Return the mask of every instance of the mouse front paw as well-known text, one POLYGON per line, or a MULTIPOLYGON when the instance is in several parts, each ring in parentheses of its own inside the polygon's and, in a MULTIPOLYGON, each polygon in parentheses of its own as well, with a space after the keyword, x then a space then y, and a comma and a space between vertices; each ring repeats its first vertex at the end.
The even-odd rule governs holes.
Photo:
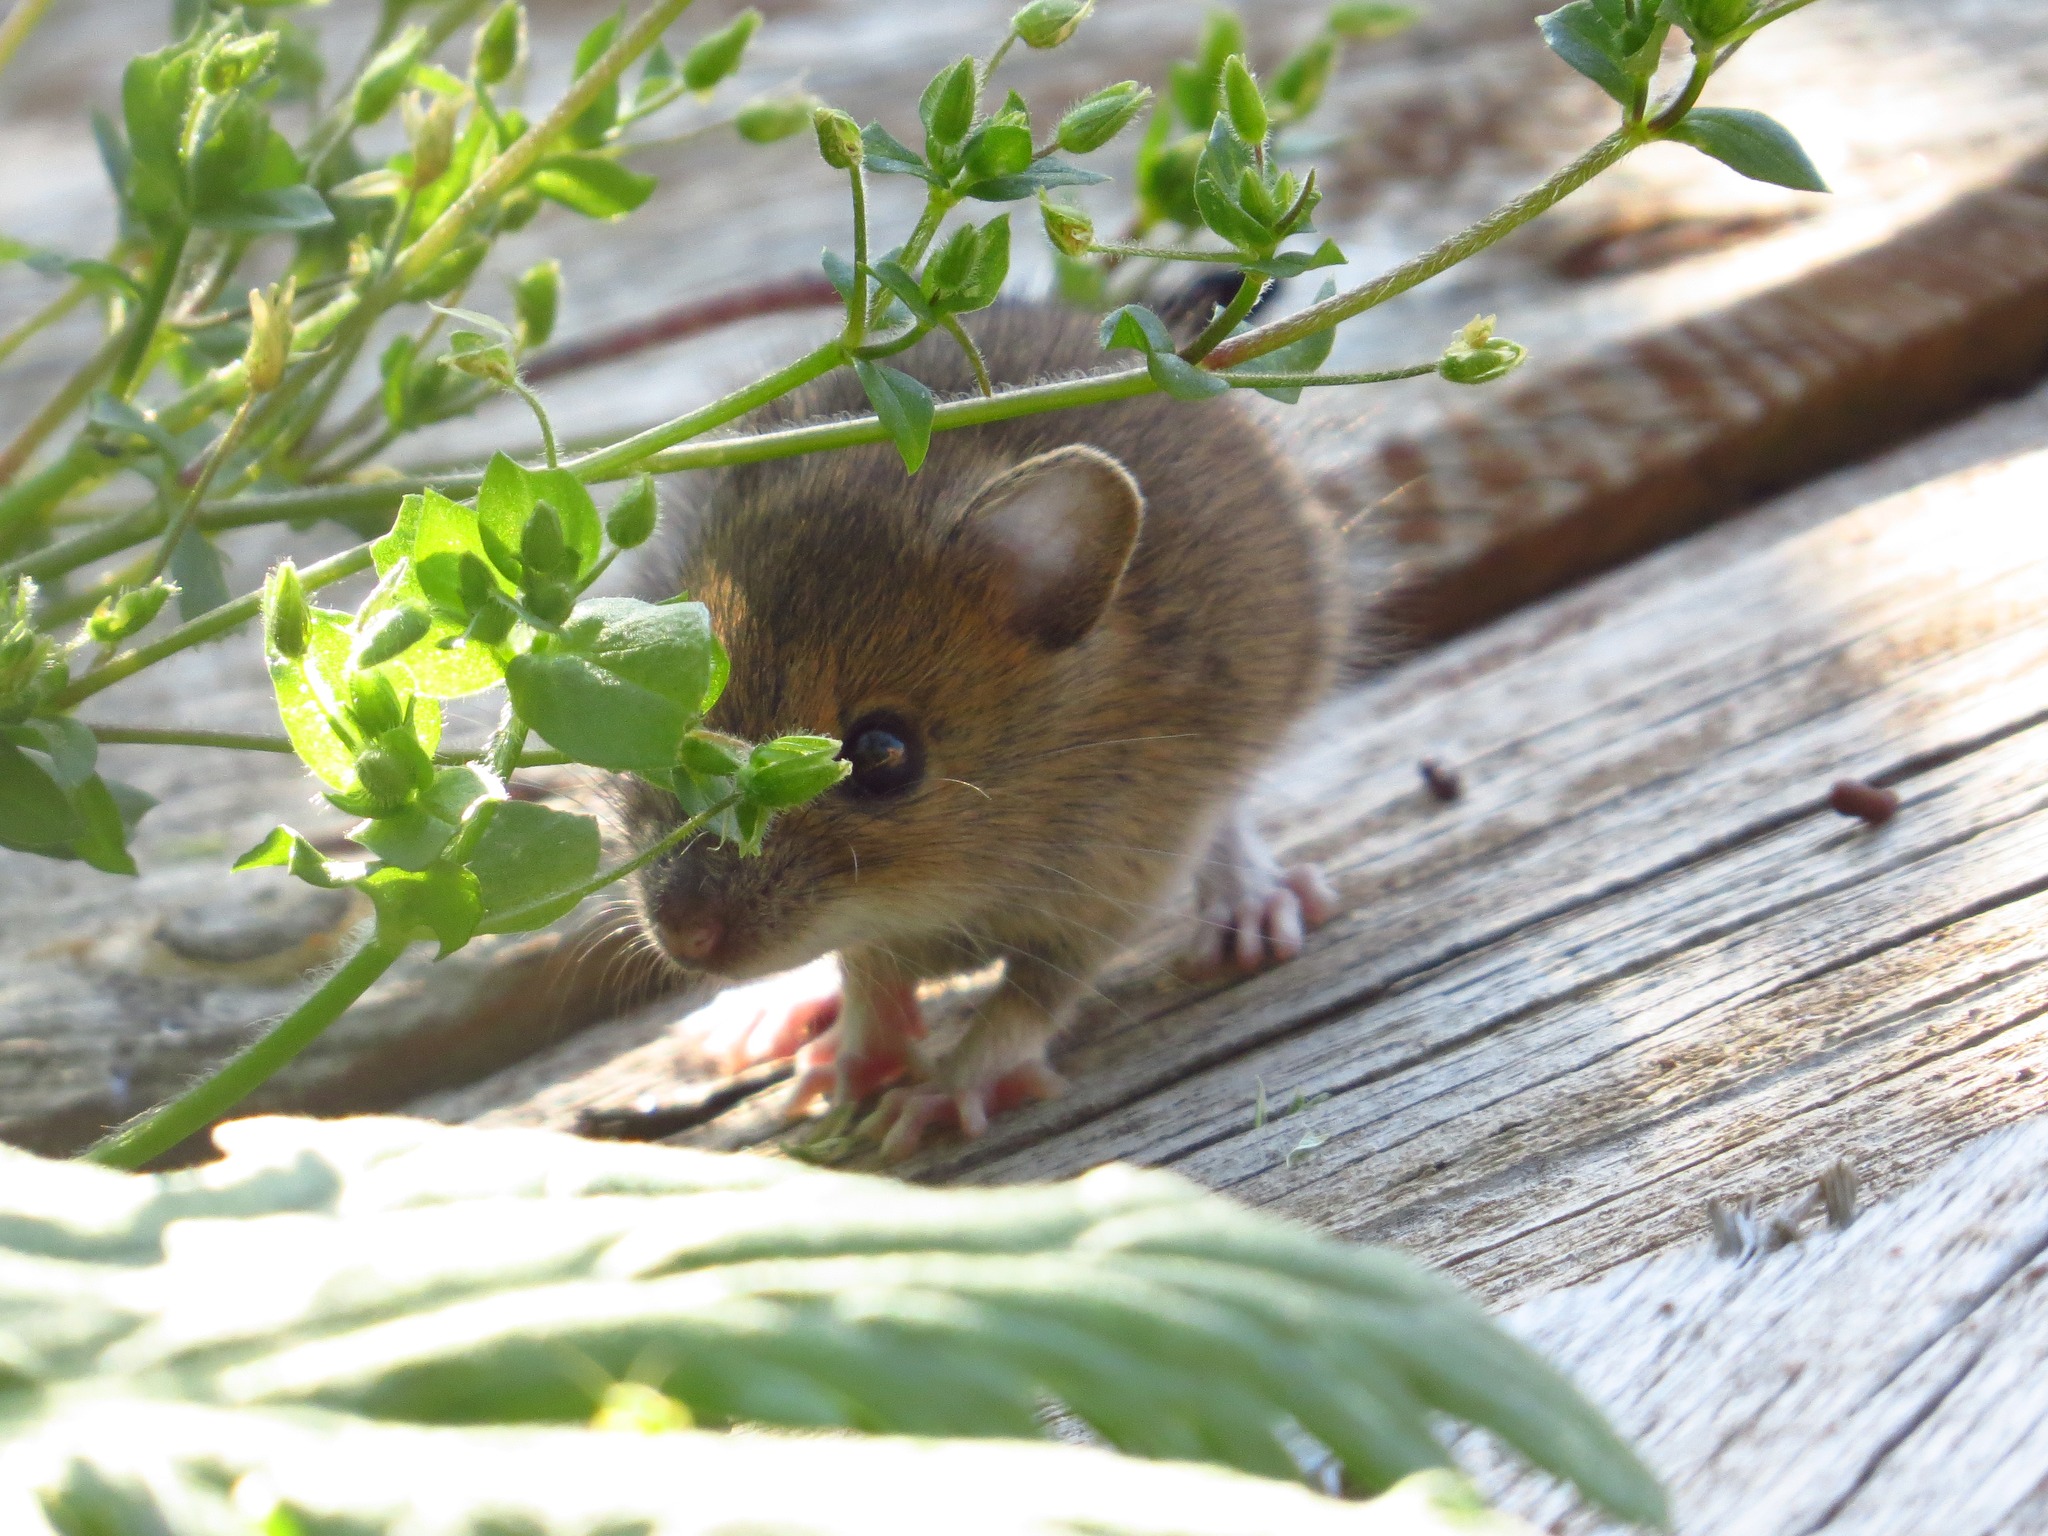
POLYGON ((931 1130, 952 1130, 968 1141, 981 1136, 992 1117, 1027 1103, 1056 1098, 1066 1091, 1067 1083, 1040 1056, 991 1072, 956 1081, 943 1068, 936 1081, 898 1086, 884 1095, 874 1112, 859 1127, 859 1135, 876 1142, 885 1161, 901 1161, 917 1151, 931 1130))
POLYGON ((716 1070, 729 1076, 768 1062, 789 1060, 833 1027, 841 1012, 841 973, 837 958, 827 955, 798 969, 728 988, 680 1022, 679 1030, 689 1047, 716 1070))

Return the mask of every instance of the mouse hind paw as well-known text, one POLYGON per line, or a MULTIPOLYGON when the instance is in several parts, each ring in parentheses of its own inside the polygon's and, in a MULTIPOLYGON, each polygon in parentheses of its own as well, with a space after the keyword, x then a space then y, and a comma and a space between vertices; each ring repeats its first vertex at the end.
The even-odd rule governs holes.
POLYGON ((1250 973, 1294 959, 1302 952, 1307 933, 1327 922, 1337 910, 1337 895, 1319 867, 1311 863, 1282 866, 1241 810, 1221 828, 1195 880, 1197 928, 1188 955, 1197 972, 1212 974, 1232 970, 1250 973))

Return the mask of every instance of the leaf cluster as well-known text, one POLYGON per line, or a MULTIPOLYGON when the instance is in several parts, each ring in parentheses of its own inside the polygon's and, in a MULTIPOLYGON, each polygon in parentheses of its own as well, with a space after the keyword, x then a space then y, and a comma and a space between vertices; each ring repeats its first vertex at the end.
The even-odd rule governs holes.
MULTIPOLYGON (((1275 1479, 1301 1478, 1305 1441, 1336 1459, 1350 1488, 1369 1493, 1448 1462, 1432 1423, 1438 1413, 1483 1426, 1623 1519, 1661 1522, 1658 1485, 1583 1398, 1458 1291, 1391 1252, 1349 1247, 1239 1209, 1170 1175, 1109 1166, 1065 1185, 938 1192, 766 1159, 578 1141, 545 1133, 451 1129, 412 1120, 249 1120, 218 1132, 227 1159, 195 1174, 127 1176, 0 1152, 1 1393, 18 1433, 74 1431, 71 1405, 192 1404, 212 1445, 237 1425, 258 1446, 284 1414, 332 1444, 373 1426, 558 1426, 561 1482, 577 1482, 576 1426, 831 1429, 940 1438, 1041 1439, 1053 1403, 1127 1453, 1173 1461, 1204 1461, 1275 1479)), ((124 1497, 118 1480, 79 1474, 108 1449, 102 1435, 38 1464, 40 1505, 60 1531, 79 1530, 69 1501, 124 1497)), ((187 1495, 207 1463, 172 1454, 147 1498, 187 1495)), ((461 1508, 482 1508, 495 1490, 471 1484, 449 1490, 461 1508)), ((802 1467, 801 1442, 784 1444, 780 1465, 802 1467)))

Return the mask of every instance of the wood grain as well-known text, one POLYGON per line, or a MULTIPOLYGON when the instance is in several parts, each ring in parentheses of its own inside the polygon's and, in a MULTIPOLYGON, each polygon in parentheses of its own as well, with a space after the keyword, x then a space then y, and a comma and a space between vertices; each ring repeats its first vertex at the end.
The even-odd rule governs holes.
MULTIPOLYGON (((2039 1530, 2048 1502, 2048 1375, 2043 1368, 2048 1316, 2048 1121, 2032 1120, 1946 1160, 1910 1193, 1863 1213, 1846 1231, 1826 1231, 1746 1264, 1719 1257, 1703 1242, 1528 1303, 1506 1321, 1601 1399, 1667 1480, 1681 1536, 1742 1532, 1746 1536, 2017 1536, 2039 1530)), ((1471 1436, 1463 1450, 1491 1498, 1554 1536, 1611 1530, 1471 1436)))

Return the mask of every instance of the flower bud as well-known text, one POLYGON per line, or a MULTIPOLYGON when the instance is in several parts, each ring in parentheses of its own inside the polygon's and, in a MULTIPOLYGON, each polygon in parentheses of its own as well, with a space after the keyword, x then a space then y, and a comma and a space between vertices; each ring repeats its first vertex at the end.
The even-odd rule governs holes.
POLYGON ((401 727, 404 722, 403 710, 394 687, 382 670, 355 670, 348 677, 349 712, 363 736, 374 738, 401 727))
POLYGON ((499 204, 496 220, 497 229, 503 232, 516 232, 532 222, 540 211, 541 200, 531 187, 519 187, 506 194, 499 204))
POLYGON ((859 127, 850 114, 828 107, 819 107, 814 111, 813 120, 821 155, 827 164, 835 169, 850 169, 862 163, 863 149, 859 127))
POLYGON ((444 358, 446 364, 465 374, 505 387, 514 382, 517 375, 509 349, 503 344, 474 332, 458 331, 450 336, 450 351, 444 358))
POLYGON ((431 618, 425 610, 411 605, 400 605, 377 614, 363 628, 356 643, 353 666, 368 671, 400 655, 424 638, 431 627, 431 618))
POLYGON ((465 611, 473 616, 491 606, 499 594, 499 588, 485 560, 473 551, 464 551, 457 562, 458 590, 465 611))
POLYGON ((1020 41, 1034 49, 1051 49, 1067 41, 1092 9, 1094 0, 1033 0, 1012 16, 1011 28, 1020 41))
POLYGON ((740 768, 735 786, 751 805, 773 810, 794 806, 809 800, 835 784, 850 771, 850 764, 838 756, 839 743, 824 737, 791 736, 764 743, 754 748, 746 764, 740 768))
POLYGON ((737 772, 743 760, 732 748, 744 746, 732 739, 699 730, 685 737, 678 748, 677 765, 695 774, 713 777, 729 776, 737 772))
POLYGON ((87 623, 88 636, 98 644, 113 644, 141 631, 155 618, 178 588, 174 585, 158 580, 145 587, 123 593, 117 598, 104 600, 97 606, 87 623))
POLYGON ((1511 372, 1526 359, 1526 348, 1508 339, 1494 336, 1495 316, 1479 316, 1462 328, 1440 360, 1437 370, 1442 378, 1454 383, 1476 385, 1491 382, 1511 372))
POLYGON ((651 475, 642 473, 606 513, 605 522, 606 533, 614 545, 621 549, 633 549, 646 542, 653 532, 658 518, 658 499, 651 475))
POLYGON ((505 0, 477 30, 471 70, 478 83, 487 86, 498 85, 512 74, 524 49, 526 25, 524 11, 518 0, 505 0))
POLYGON ((1234 129, 1247 144, 1258 145, 1263 143, 1269 127, 1269 114, 1258 85, 1242 55, 1236 53, 1225 62, 1222 78, 1223 97, 1234 129))
POLYGON ((1149 88, 1132 81, 1124 81, 1096 92, 1070 108, 1060 119, 1056 136, 1060 149, 1073 154, 1084 154, 1103 147, 1134 121, 1150 101, 1152 93, 1149 88))
POLYGON ((1091 221, 1080 210, 1051 202, 1042 193, 1039 199, 1042 219, 1047 238, 1054 248, 1065 256, 1079 258, 1087 255, 1095 242, 1095 231, 1091 221))
POLYGON ((378 743, 367 748, 356 757, 354 765, 356 777, 367 798, 379 813, 390 813, 401 809, 414 797, 417 787, 413 770, 397 755, 378 743))
POLYGON ((740 107, 734 118, 734 127, 742 139, 753 143, 769 143, 794 135, 810 122, 817 105, 815 98, 803 95, 783 97, 757 96, 740 107))
POLYGON ((201 68, 201 84, 208 93, 217 96, 224 95, 252 81, 267 68, 275 52, 279 39, 274 31, 255 35, 224 39, 208 53, 201 68))
POLYGON ((275 389, 282 380, 291 349, 293 330, 291 312, 295 297, 295 275, 287 277, 283 284, 272 288, 267 296, 259 290, 252 289, 249 294, 250 334, 244 356, 248 386, 252 394, 263 394, 275 389))
POLYGON ((426 99, 415 93, 406 97, 401 104, 402 117, 413 159, 410 185, 415 189, 423 188, 438 180, 448 169, 452 161, 456 125, 461 103, 457 98, 436 95, 426 99))
POLYGON ((933 78, 921 97, 919 111, 927 133, 930 149, 956 145, 964 139, 973 124, 980 83, 975 59, 964 57, 933 78))
POLYGON ((268 651, 277 656, 295 660, 306 653, 312 613, 302 584, 293 563, 286 561, 273 569, 266 581, 264 597, 265 642, 268 651))
POLYGON ((531 350, 545 344, 552 334, 557 318, 560 291, 561 267, 559 260, 552 259, 530 267, 512 286, 518 338, 522 350, 531 350))
POLYGON ((537 502, 527 519, 522 532, 520 546, 521 561, 530 574, 553 575, 561 572, 570 559, 560 516, 550 503, 544 500, 537 502))
POLYGON ((567 585, 551 577, 540 577, 529 580, 523 590, 523 599, 528 610, 536 619, 548 624, 559 624, 567 619, 574 606, 574 595, 567 585))
POLYGON ((408 27, 377 53, 359 79, 351 105, 351 114, 356 125, 367 125, 383 117, 395 101, 423 52, 427 41, 426 30, 416 25, 408 27))
POLYGON ((682 68, 682 79, 686 88, 693 91, 708 91, 738 66, 744 50, 762 20, 759 10, 748 8, 724 28, 701 39, 686 55, 682 68))

